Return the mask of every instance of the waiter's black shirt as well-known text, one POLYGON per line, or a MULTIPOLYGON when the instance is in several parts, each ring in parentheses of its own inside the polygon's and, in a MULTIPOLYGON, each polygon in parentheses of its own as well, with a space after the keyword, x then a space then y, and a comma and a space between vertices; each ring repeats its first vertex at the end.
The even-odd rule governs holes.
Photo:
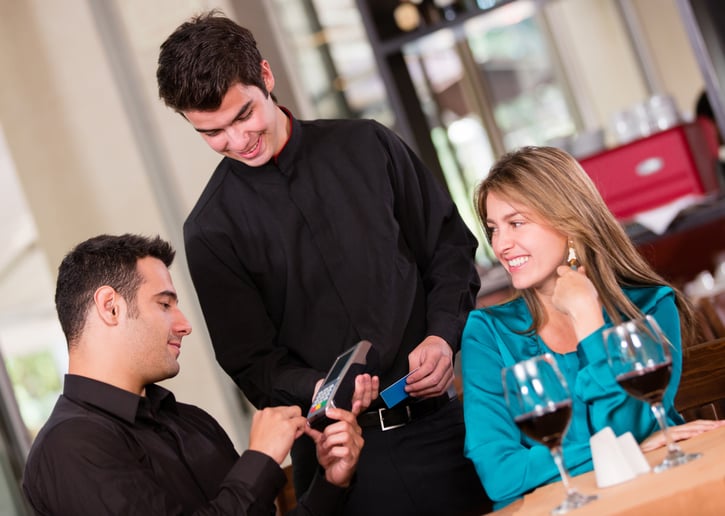
POLYGON ((392 131, 371 120, 332 120, 300 121, 292 118, 290 139, 276 158, 256 168, 228 158, 222 159, 184 225, 187 260, 219 363, 257 407, 292 403, 308 408, 316 381, 324 376, 336 356, 363 338, 371 341, 381 356, 381 388, 408 372, 408 355, 428 334, 443 337, 456 352, 459 348, 460 333, 480 287, 473 258, 477 242, 462 220, 447 192, 416 156, 392 131))
MULTIPOLYGON (((145 397, 82 376, 66 375, 63 392, 47 422, 34 441, 24 473, 23 488, 26 497, 38 515, 176 515, 185 514, 274 515, 274 498, 285 483, 285 476, 277 463, 265 454, 247 450, 239 457, 226 433, 210 415, 196 407, 176 402, 172 393, 157 385, 147 385, 145 397)), ((330 514, 336 509, 344 491, 318 477, 295 514, 330 514)))

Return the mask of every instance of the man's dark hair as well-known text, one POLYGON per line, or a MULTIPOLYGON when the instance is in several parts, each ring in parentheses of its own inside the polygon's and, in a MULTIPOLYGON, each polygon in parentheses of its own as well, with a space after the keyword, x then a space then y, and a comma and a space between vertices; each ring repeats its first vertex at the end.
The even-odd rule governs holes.
POLYGON ((55 296, 56 309, 61 326, 69 345, 80 337, 85 324, 87 313, 92 303, 96 290, 103 286, 111 286, 127 301, 130 316, 134 316, 137 310, 136 294, 142 279, 137 269, 137 260, 147 257, 158 258, 169 268, 175 256, 175 251, 171 245, 157 236, 153 238, 129 234, 114 236, 105 234, 87 240, 79 244, 65 256, 59 267, 55 296))
POLYGON ((179 112, 191 110, 200 111, 211 111, 218 108, 230 87, 238 83, 259 88, 268 95, 261 71, 262 58, 252 33, 224 16, 216 9, 192 18, 178 27, 160 47, 157 72, 159 95, 166 105, 179 112))

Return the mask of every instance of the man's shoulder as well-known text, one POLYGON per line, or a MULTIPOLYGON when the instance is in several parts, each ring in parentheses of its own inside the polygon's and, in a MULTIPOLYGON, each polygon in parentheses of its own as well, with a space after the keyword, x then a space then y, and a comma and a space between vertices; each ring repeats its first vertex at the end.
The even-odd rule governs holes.
POLYGON ((326 134, 338 137, 352 134, 359 135, 372 135, 389 133, 390 129, 378 122, 372 119, 318 119, 314 120, 303 120, 299 121, 301 127, 305 136, 310 136, 319 137, 326 134))
POLYGON ((218 164, 198 198, 196 202, 185 221, 185 226, 199 217, 213 198, 221 191, 225 179, 231 171, 235 162, 231 159, 224 157, 218 164))
POLYGON ((106 439, 117 441, 118 431, 118 423, 114 423, 110 417, 106 417, 77 405, 62 396, 56 404, 52 413, 35 438, 27 459, 27 468, 30 469, 39 462, 46 462, 56 460, 65 460, 77 454, 79 447, 89 447, 106 439))
POLYGON ((325 129, 334 128, 345 128, 356 129, 379 127, 377 126, 383 127, 380 123, 372 119, 362 118, 338 119, 332 118, 326 119, 303 120, 299 120, 299 123, 304 127, 325 129))
POLYGON ((35 442, 50 438, 56 438, 69 432, 78 431, 87 428, 91 431, 95 431, 100 427, 105 427, 112 428, 118 426, 118 422, 110 416, 106 416, 102 412, 92 410, 72 401, 64 396, 60 396, 50 416, 36 437, 35 442))
POLYGON ((301 131, 300 146, 308 150, 306 156, 311 156, 316 162, 321 154, 332 159, 338 164, 342 159, 352 163, 369 163, 373 160, 382 158, 386 155, 404 150, 403 142, 395 132, 379 122, 372 119, 320 119, 300 122, 301 131))

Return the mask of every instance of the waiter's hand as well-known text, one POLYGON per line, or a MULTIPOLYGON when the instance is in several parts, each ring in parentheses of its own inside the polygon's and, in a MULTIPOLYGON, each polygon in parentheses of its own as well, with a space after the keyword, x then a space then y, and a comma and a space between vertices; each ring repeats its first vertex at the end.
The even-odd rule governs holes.
POLYGON ((364 442, 361 429, 356 420, 356 413, 336 408, 332 408, 327 411, 329 418, 338 420, 329 425, 321 432, 306 426, 305 433, 315 442, 318 462, 325 470, 325 478, 330 483, 342 487, 349 486, 357 465, 364 442))
MULTIPOLYGON (((379 377, 366 374, 356 376, 355 383, 355 389, 352 400, 352 410, 355 411, 355 403, 359 402, 360 407, 356 413, 356 415, 368 408, 372 402, 378 397, 379 391, 379 377)), ((316 383, 313 394, 312 400, 313 402, 324 381, 324 377, 316 383)))
POLYGON ((316 396, 319 390, 322 386, 325 378, 321 378, 316 382, 311 400, 311 402, 314 402, 316 396))
POLYGON ((352 413, 356 416, 365 411, 378 396, 379 392, 379 376, 372 376, 366 373, 356 376, 355 381, 355 389, 352 400, 352 413))
POLYGON ((410 371, 417 370, 408 377, 405 391, 412 396, 421 398, 434 397, 444 394, 454 379, 453 364, 453 353, 451 348, 445 340, 437 336, 427 336, 408 356, 410 371))

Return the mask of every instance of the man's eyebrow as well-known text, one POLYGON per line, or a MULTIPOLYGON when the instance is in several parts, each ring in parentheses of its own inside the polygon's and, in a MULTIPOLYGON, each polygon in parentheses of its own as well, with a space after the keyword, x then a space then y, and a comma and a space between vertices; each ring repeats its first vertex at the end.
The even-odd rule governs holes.
POLYGON ((178 296, 176 292, 168 290, 164 290, 154 295, 158 298, 163 297, 169 297, 174 300, 178 302, 178 296))
MULTIPOLYGON (((243 116, 251 107, 253 101, 249 100, 243 105, 234 117, 230 123, 232 123, 243 116)), ((209 129, 193 127, 198 133, 207 133, 222 130, 219 128, 207 128, 209 129)))

